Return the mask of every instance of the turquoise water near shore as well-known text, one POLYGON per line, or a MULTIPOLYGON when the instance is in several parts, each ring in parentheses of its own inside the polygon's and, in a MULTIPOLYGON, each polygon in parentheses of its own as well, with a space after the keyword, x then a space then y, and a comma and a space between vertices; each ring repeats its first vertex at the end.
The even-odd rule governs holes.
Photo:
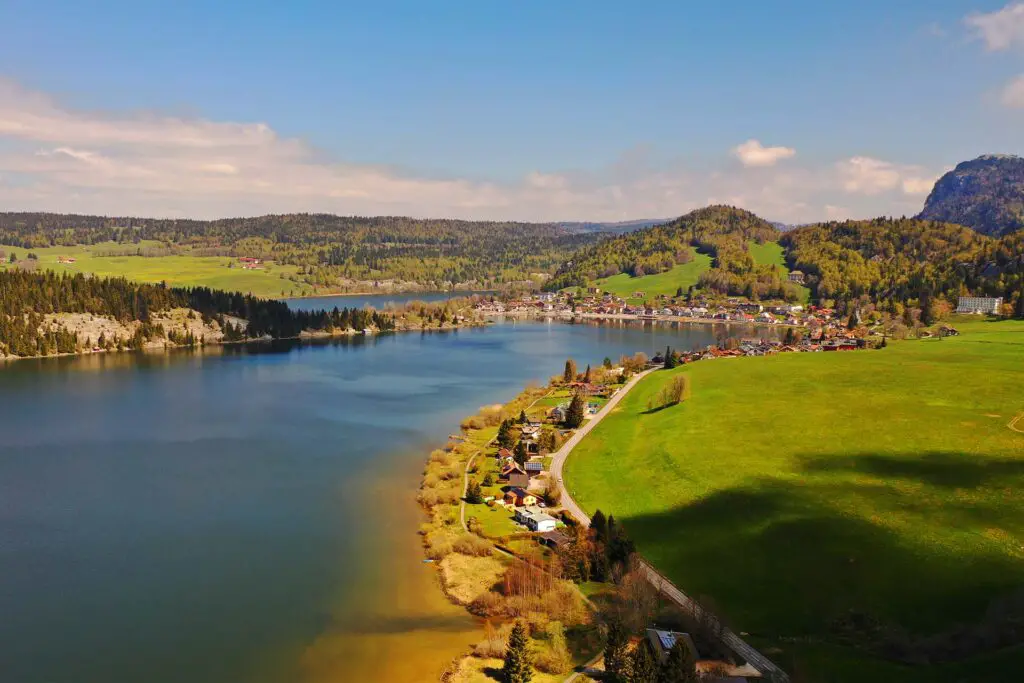
POLYGON ((0 368, 0 680, 22 683, 178 683, 279 683, 356 680, 435 681, 443 667, 474 639, 478 626, 464 611, 443 601, 433 567, 421 563, 415 493, 425 456, 479 406, 509 399, 527 382, 559 373, 569 354, 583 366, 623 354, 713 344, 715 327, 527 322, 448 332, 409 333, 308 343, 278 343, 153 354, 114 354, 11 362, 0 368))

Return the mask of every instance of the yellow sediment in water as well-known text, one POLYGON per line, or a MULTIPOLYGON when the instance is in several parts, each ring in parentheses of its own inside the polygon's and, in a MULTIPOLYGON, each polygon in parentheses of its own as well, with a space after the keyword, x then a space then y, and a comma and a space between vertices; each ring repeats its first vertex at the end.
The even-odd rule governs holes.
POLYGON ((440 589, 437 566, 423 562, 424 556, 417 529, 425 517, 414 501, 415 491, 410 489, 418 474, 401 471, 361 487, 367 499, 366 514, 382 518, 373 524, 383 532, 362 542, 361 554, 388 560, 362 562, 358 581, 360 598, 345 605, 343 619, 333 624, 305 649, 301 659, 302 680, 308 683, 333 683, 363 681, 386 681, 390 683, 411 683, 437 681, 446 667, 480 638, 480 624, 462 608, 449 602, 440 589))

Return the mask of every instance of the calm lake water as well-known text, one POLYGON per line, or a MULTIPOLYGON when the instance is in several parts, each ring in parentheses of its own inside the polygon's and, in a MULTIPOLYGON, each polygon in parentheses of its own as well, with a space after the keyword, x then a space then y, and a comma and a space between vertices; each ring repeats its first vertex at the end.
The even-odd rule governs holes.
POLYGON ((281 683, 359 680, 430 681, 475 638, 478 626, 464 611, 443 601, 432 566, 421 563, 415 493, 425 456, 480 405, 510 399, 527 381, 557 374, 570 354, 583 366, 620 354, 710 344, 717 333, 711 326, 671 327, 513 323, 447 333, 410 333, 309 345, 294 343, 148 355, 123 354, 0 364, 0 680, 18 683, 281 683))

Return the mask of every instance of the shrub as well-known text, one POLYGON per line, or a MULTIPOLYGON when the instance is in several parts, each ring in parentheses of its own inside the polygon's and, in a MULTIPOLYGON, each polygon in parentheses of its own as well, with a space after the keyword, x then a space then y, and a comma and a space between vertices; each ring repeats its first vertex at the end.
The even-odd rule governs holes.
POLYGON ((473 556, 487 556, 491 554, 493 547, 491 543, 477 535, 470 533, 464 533, 457 538, 454 542, 454 550, 462 554, 473 556))

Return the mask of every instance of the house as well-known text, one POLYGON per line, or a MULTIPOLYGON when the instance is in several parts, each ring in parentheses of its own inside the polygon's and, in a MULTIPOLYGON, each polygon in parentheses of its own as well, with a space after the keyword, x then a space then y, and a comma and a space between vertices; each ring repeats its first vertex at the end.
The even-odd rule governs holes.
POLYGON ((557 521, 542 509, 533 505, 527 505, 516 510, 515 515, 515 520, 535 532, 551 532, 555 530, 557 521))
POLYGON ((560 423, 566 421, 567 411, 567 406, 561 405, 555 407, 550 411, 549 416, 552 421, 560 423))
POLYGON ((507 481, 510 486, 514 488, 524 488, 528 486, 529 482, 529 476, 526 470, 514 463, 503 468, 499 477, 500 480, 507 481))
POLYGON ((1003 297, 959 297, 956 313, 971 314, 987 314, 996 315, 1000 314, 1003 302, 1003 297))
POLYGON ((524 440, 536 440, 538 437, 541 430, 540 425, 535 426, 527 424, 524 424, 521 429, 521 435, 524 440))
POLYGON ((527 491, 523 487, 513 486, 504 494, 504 501, 506 504, 513 505, 517 507, 526 506, 532 506, 536 505, 537 501, 536 497, 527 491))
POLYGON ((537 461, 527 461, 524 466, 525 472, 528 476, 533 477, 539 476, 543 470, 543 462, 537 461))
POLYGON ((659 664, 665 661, 668 656, 669 651, 673 648, 678 640, 682 641, 690 652, 692 662, 698 660, 698 653, 692 639, 689 634, 685 633, 670 631, 666 631, 648 628, 646 631, 646 639, 652 649, 655 659, 659 664))
POLYGON ((597 287, 587 287, 587 293, 596 295, 601 293, 601 289, 597 287))
POLYGON ((76 262, 76 258, 63 256, 58 256, 57 263, 68 264, 72 264, 76 262))
POLYGON ((632 298, 638 299, 642 299, 646 298, 646 293, 643 291, 636 291, 632 293, 632 298))
POLYGON ((803 285, 805 283, 805 275, 802 271, 794 270, 789 273, 788 277, 788 281, 803 285))

